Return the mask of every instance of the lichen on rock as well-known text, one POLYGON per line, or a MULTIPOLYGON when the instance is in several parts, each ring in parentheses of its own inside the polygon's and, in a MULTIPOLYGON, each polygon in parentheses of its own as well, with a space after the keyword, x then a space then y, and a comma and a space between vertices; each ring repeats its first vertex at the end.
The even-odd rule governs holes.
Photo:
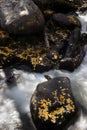
POLYGON ((39 84, 36 89, 32 96, 31 101, 31 112, 32 118, 34 122, 37 129, 39 130, 43 129, 42 130, 46 129, 45 130, 53 129, 58 130, 63 128, 65 124, 65 127, 69 121, 70 122, 76 114, 77 112, 77 108, 75 103, 74 100, 71 89, 69 79, 65 77, 59 77, 57 78, 51 79, 46 82, 39 84))

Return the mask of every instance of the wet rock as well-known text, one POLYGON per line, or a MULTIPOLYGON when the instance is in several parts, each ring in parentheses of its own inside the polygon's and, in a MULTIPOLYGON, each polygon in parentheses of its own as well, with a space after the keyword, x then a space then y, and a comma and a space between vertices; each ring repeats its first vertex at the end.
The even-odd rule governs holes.
POLYGON ((61 13, 56 13, 58 14, 53 14, 53 15, 52 19, 60 26, 62 27, 74 29, 76 27, 81 27, 80 21, 74 16, 70 15, 66 15, 61 13))
POLYGON ((70 36, 68 44, 64 58, 60 60, 60 64, 59 67, 60 69, 64 69, 67 70, 72 71, 80 65, 83 59, 85 54, 84 49, 80 42, 80 38, 81 34, 80 33, 80 29, 79 28, 75 28, 71 34, 71 36, 70 36))
POLYGON ((10 33, 15 34, 28 34, 38 32, 40 33, 43 29, 44 25, 44 19, 43 15, 38 7, 34 4, 32 0, 27 0, 23 1, 23 0, 18 1, 18 0, 13 1, 9 0, 5 1, 6 0, 1 0, 0 3, 0 24, 2 28, 10 33))
POLYGON ((55 129, 56 130, 65 129, 68 123, 69 124, 73 118, 74 117, 75 117, 77 110, 77 108, 75 104, 71 89, 71 87, 69 79, 65 77, 57 77, 59 78, 50 79, 49 81, 39 84, 36 89, 33 95, 32 94, 30 109, 31 107, 31 113, 33 121, 35 125, 38 130, 51 130, 55 129))
POLYGON ((79 48, 81 46, 79 41, 80 39, 81 33, 80 32, 80 28, 76 27, 72 32, 69 38, 68 45, 65 55, 65 57, 72 56, 74 55, 76 49, 77 52, 76 48, 79 48))

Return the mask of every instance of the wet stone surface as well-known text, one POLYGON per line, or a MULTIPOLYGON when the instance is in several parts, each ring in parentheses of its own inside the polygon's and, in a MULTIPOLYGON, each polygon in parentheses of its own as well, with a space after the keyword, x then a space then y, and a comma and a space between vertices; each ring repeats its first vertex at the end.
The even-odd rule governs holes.
POLYGON ((57 77, 59 78, 50 79, 49 81, 39 84, 36 89, 32 96, 31 101, 31 113, 33 121, 34 121, 35 125, 38 130, 50 130, 48 129, 52 130, 55 129, 55 130, 59 130, 64 128, 65 130, 66 125, 75 117, 77 110, 72 94, 70 82, 68 78, 64 77, 57 77))

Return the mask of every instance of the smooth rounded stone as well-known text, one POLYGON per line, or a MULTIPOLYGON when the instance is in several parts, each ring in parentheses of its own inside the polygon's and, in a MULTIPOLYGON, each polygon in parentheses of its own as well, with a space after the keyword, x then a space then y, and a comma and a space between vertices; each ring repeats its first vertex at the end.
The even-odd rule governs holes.
POLYGON ((67 27, 72 29, 76 27, 81 27, 80 21, 74 16, 70 15, 66 15, 61 13, 56 13, 58 14, 53 14, 52 18, 54 22, 55 21, 59 26, 64 27, 66 27, 67 29, 67 27))
POLYGON ((65 129, 71 121, 76 115, 77 111, 77 109, 72 93, 71 89, 70 80, 68 78, 64 77, 59 77, 57 78, 51 79, 46 82, 39 84, 33 94, 31 99, 30 108, 33 121, 37 129, 38 130, 56 130, 65 129))
POLYGON ((26 1, 20 0, 14 0, 16 1, 8 0, 1 0, 0 3, 0 24, 2 28, 10 33, 15 34, 28 34, 38 32, 40 33, 43 29, 45 21, 43 15, 40 10, 37 6, 37 5, 34 4, 32 0, 24 0, 26 1))

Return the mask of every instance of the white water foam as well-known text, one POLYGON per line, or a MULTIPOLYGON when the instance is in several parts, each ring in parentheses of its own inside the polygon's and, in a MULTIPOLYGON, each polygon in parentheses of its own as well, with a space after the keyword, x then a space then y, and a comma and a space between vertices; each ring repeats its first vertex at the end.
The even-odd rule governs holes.
POLYGON ((80 21, 82 26, 81 33, 86 33, 87 35, 87 12, 86 10, 83 14, 79 14, 78 18, 80 21))

